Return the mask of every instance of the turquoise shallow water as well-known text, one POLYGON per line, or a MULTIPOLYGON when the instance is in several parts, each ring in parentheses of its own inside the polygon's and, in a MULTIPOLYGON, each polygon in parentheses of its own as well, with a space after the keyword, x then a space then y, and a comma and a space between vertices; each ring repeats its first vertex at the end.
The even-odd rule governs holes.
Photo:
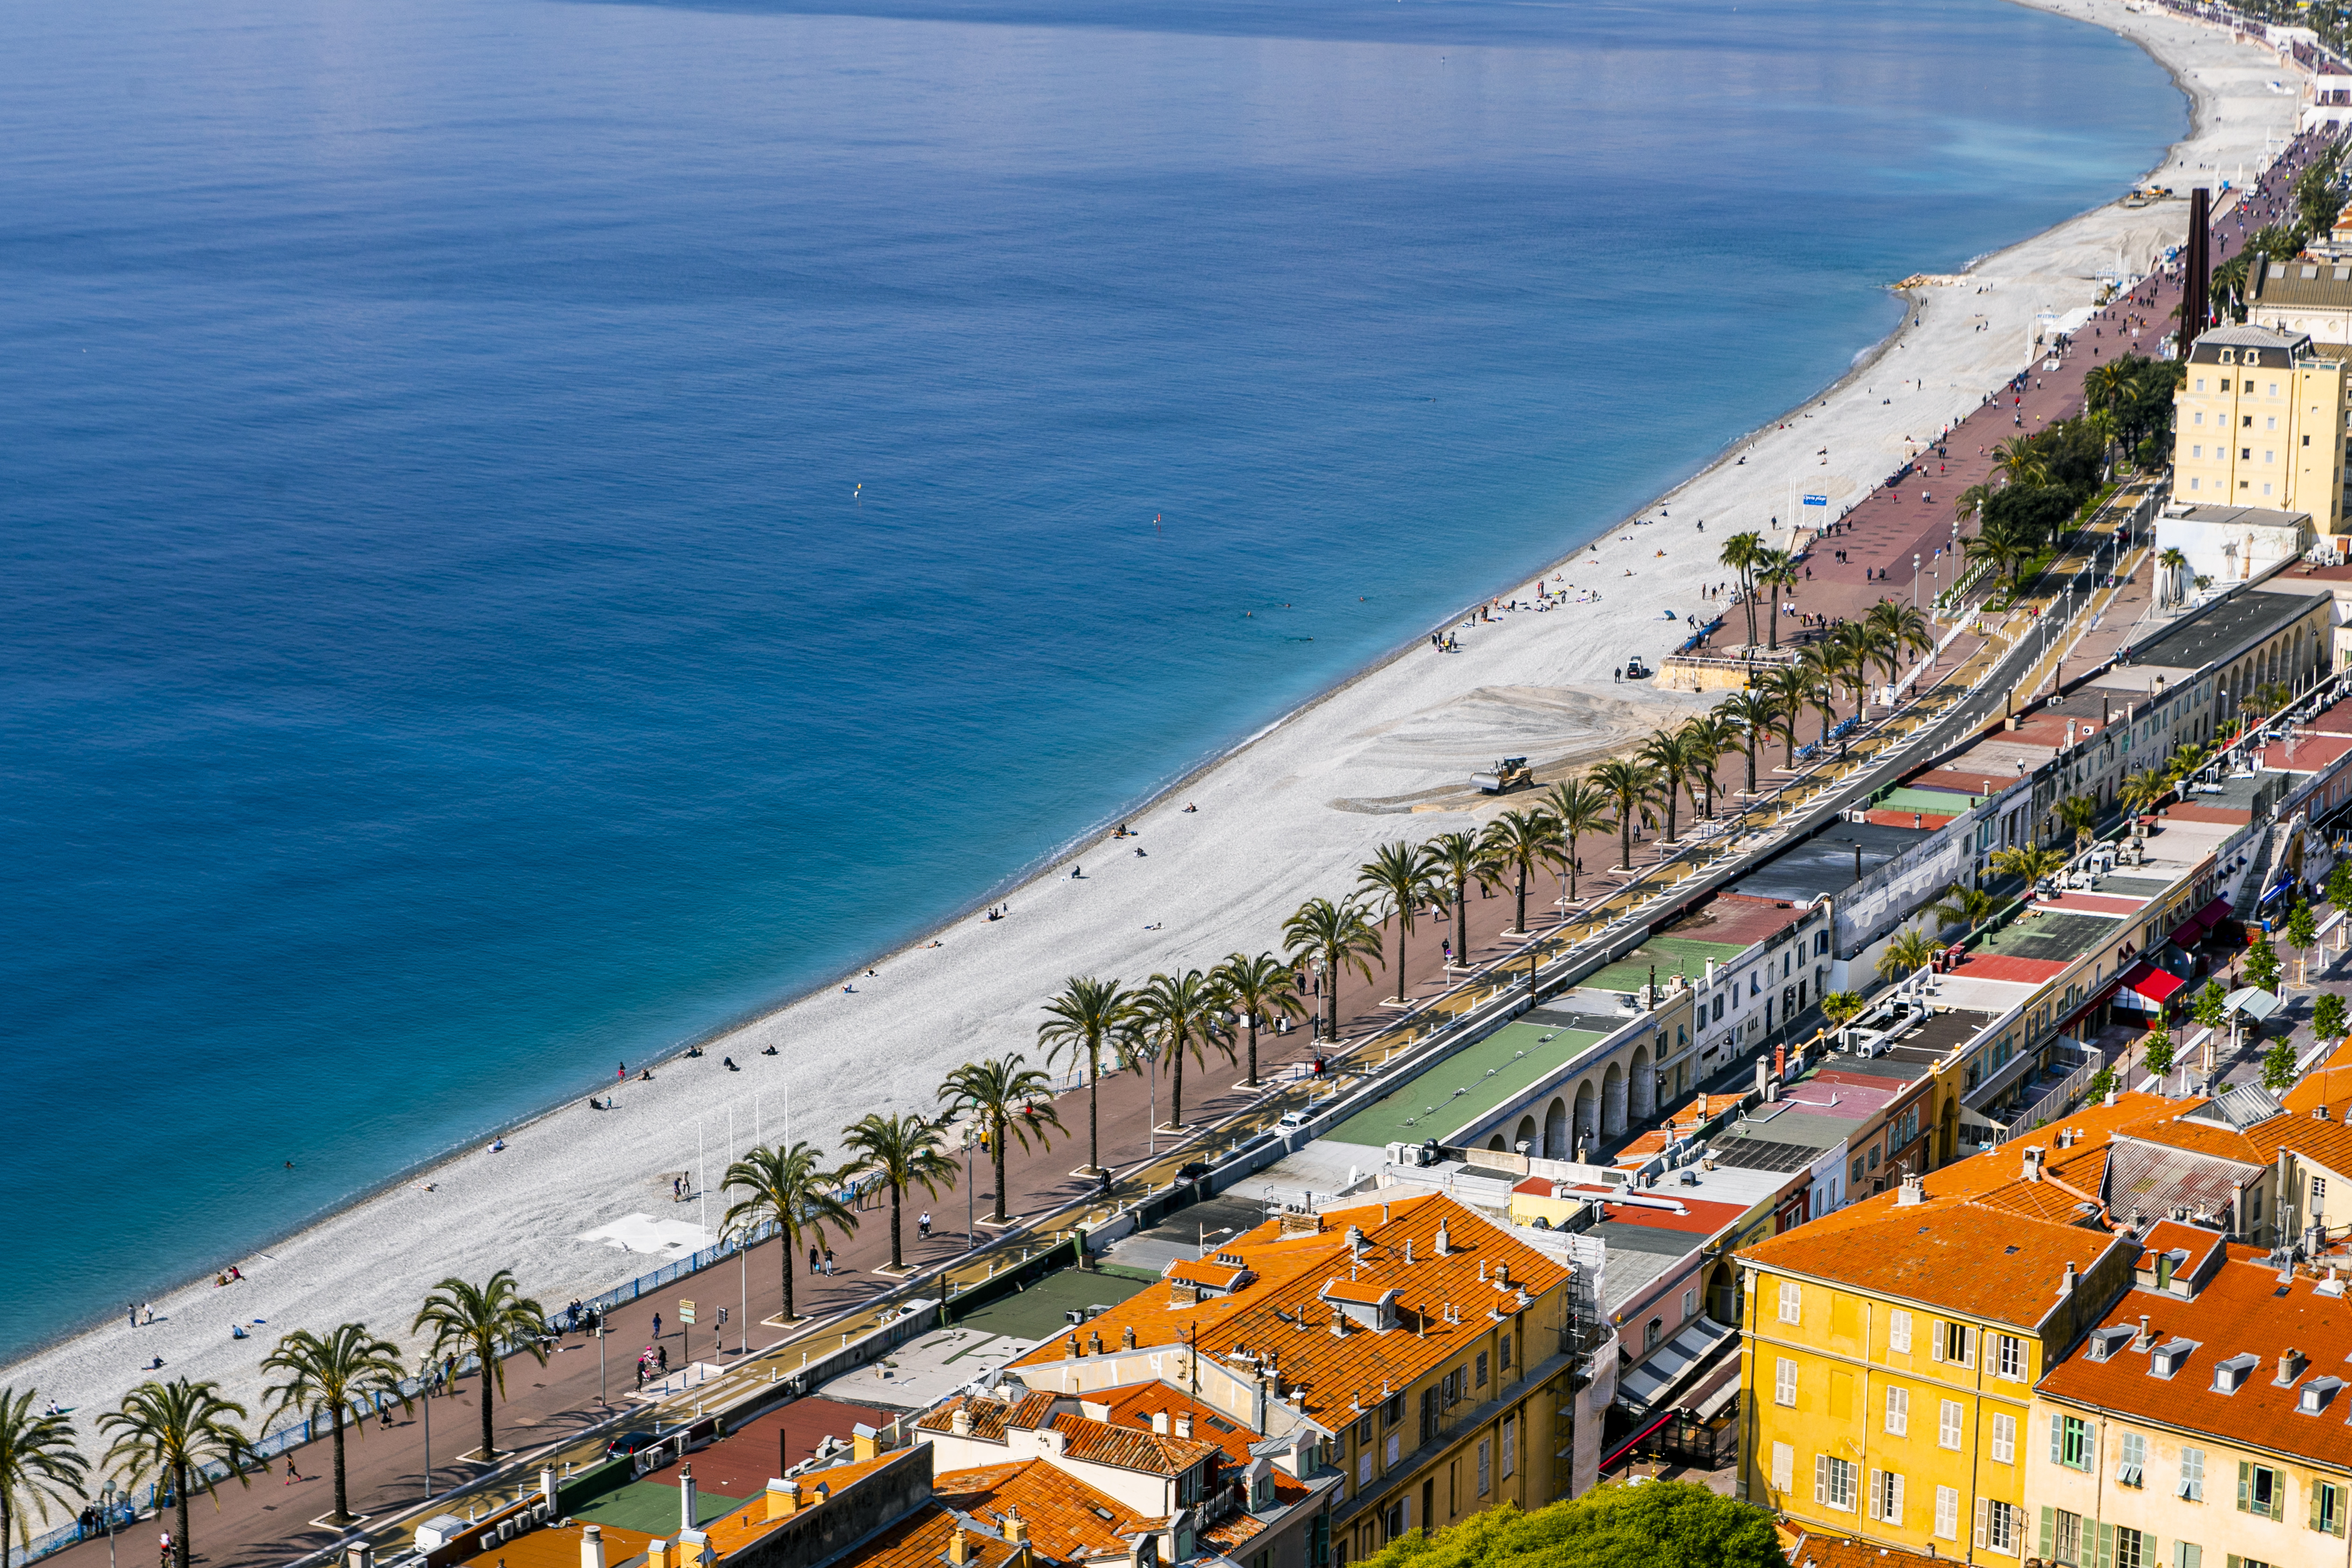
POLYGON ((2146 57, 2103 32, 1988 0, 1894 12, 1862 0, 1647 7, 1471 0, 676 5, 523 0, 131 0, 72 6, 0 5, 0 973, 16 1071, 0 1173, 23 1221, 0 1294, 0 1353, 25 1346, 266 1239, 406 1166, 707 1028, 773 1003, 922 928, 1467 600, 1511 584, 1836 374, 1894 323, 1885 279, 1960 264, 2116 193, 2185 128, 2184 104, 2146 57))

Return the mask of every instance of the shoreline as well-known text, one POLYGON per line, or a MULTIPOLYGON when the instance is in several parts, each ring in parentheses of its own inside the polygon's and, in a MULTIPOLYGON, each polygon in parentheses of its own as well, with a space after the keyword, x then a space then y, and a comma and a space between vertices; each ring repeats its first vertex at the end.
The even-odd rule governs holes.
MULTIPOLYGON (((1118 821, 1142 822, 1157 836, 1167 829, 1148 820, 1169 813, 1181 795, 1201 793, 1215 785, 1219 776, 1262 749, 1272 751, 1321 722, 1348 723, 1343 699, 1365 689, 1404 665, 1406 655, 1419 651, 1423 634, 1416 634, 1229 745, 1203 758, 1133 805, 1075 832, 1045 855, 992 884, 950 914, 866 959, 851 963, 842 973, 735 1020, 679 1040, 649 1060, 654 1067, 668 1068, 697 1044, 709 1048, 725 1041, 744 1040, 743 1051, 755 1051, 763 1035, 781 1044, 788 1025, 802 1023, 799 1014, 822 1010, 845 980, 863 977, 862 973, 919 963, 928 942, 959 934, 982 909, 1012 898, 1039 900, 1063 880, 1052 874, 1074 856, 1090 856, 1118 821)), ((1907 306, 1896 326, 1859 356, 1842 376, 1790 405, 1780 416, 1733 436, 1638 510, 1591 528, 1588 541, 1565 552, 1538 572, 1509 574, 1508 582, 1521 584, 1581 569, 1589 552, 1596 561, 1613 535, 1647 525, 1643 520, 1711 481, 1723 478, 1740 455, 1755 451, 1803 418, 1809 418, 1867 382, 1864 379, 1890 356, 1934 335, 1916 325, 1918 319, 1952 297, 1933 285, 1904 289, 1889 288, 1907 306)), ((480 1155, 478 1145, 499 1135, 520 1143, 538 1141, 587 1093, 595 1092, 593 1085, 552 1100, 544 1109, 485 1132, 471 1134, 435 1155, 418 1161, 274 1236, 257 1251, 296 1253, 337 1231, 362 1223, 376 1206, 390 1206, 403 1189, 436 1176, 451 1186, 461 1184, 480 1155)), ((2183 68, 2119 23, 2126 17, 2146 16, 2127 6, 2113 7, 2123 15, 2110 21, 2102 16, 2107 5, 2052 0, 2016 0, 2019 5, 2103 26, 2137 44, 2161 66, 2189 104, 2189 130, 2148 173, 2165 170, 2208 134, 2218 133, 2219 107, 2201 84, 2183 76, 2183 68)), ((1986 276, 2006 258, 2013 258, 2113 207, 2113 199, 1972 261, 1964 276, 1986 276)), ((12 1359, 12 1366, 24 1367, 101 1332, 108 1318, 102 1313, 79 1325, 62 1330, 12 1359)), ((236 1258, 192 1268, 182 1280, 158 1289, 157 1302, 181 1310, 171 1299, 231 1261, 245 1262, 252 1253, 239 1253, 236 1258)), ((793 1041, 794 1054, 777 1058, 793 1074, 820 1072, 819 1062, 794 1060, 806 1040, 825 1031, 824 1020, 809 1020, 814 1024, 793 1041)), ((1612 587, 1609 595, 1618 615, 1629 606, 1638 611, 1645 600, 1654 613, 1661 596, 1643 586, 1622 592, 1612 587)), ((525 1286, 537 1295, 556 1296, 604 1286, 561 1285, 544 1289, 526 1272, 525 1286)), ((699 1114, 704 1123, 723 1111, 716 1090, 707 1088, 698 1099, 699 1114)), ((624 1279, 658 1266, 662 1259, 653 1255, 631 1255, 631 1265, 614 1278, 624 1279)), ((1024 984, 1040 998, 1050 989, 1055 970, 1035 970, 1024 984)), ((1374 728, 1384 732, 1420 716, 1419 712, 1388 710, 1388 718, 1375 720, 1374 728)), ((1141 958, 1145 943, 1126 943, 1130 958, 1114 967, 1148 966, 1159 961, 1141 958)), ((1309 895, 1315 884, 1309 881, 1285 884, 1284 903, 1309 895)), ((2153 23, 2216 31, 2206 25, 2164 15, 2149 19, 2153 23)), ((1873 458, 1864 463, 1865 492, 1871 473, 1882 474, 1895 465, 1873 458)), ((619 1087, 634 1106, 643 1087, 633 1081, 619 1087)), ((402 1256, 397 1247, 381 1245, 373 1255, 379 1259, 402 1256)), ((1652 693, 1627 691, 1622 696, 1637 703, 1655 701, 1652 693)), ((1458 624, 1466 611, 1458 609, 1435 624, 1444 627, 1458 624)), ((1612 615, 1581 616, 1570 611, 1570 622, 1615 619, 1612 615)), ((380 1264, 355 1271, 363 1277, 392 1271, 380 1264)), ((615 1169, 614 1184, 618 1186, 636 1172, 615 1169)), ((1455 826, 1465 814, 1448 812, 1449 821, 1437 826, 1455 826)), ((2171 203, 2151 211, 2177 217, 2171 203)), ((1225 909, 1217 924, 1231 924, 1232 909, 1225 909)), ((575 1224, 581 1216, 569 1213, 559 1224, 575 1224)), ((1488 597, 1507 595, 1516 591, 1507 585, 1488 597)), ((1971 396, 1990 390, 1990 384, 1968 391, 1971 396)), ((1540 616, 1518 617, 1541 628, 1540 616)), ((272 1319, 296 1309, 272 1308, 272 1319)), ((1193 962, 1201 962, 1202 947, 1193 943, 1193 962)), ((1328 865, 1318 875, 1328 881, 1333 875, 1328 865)), ((2263 70, 2277 70, 2265 53, 2263 70)), ((789 1101, 793 1086, 787 1082, 782 1089, 789 1101)), ((646 1207, 657 1201, 648 1195, 640 1200, 646 1207)), ((73 1402, 86 1405, 99 1402, 85 1397, 73 1402)), ((623 1207, 631 1200, 612 1194, 623 1207)), ((1759 513, 1769 501, 1753 506, 1759 513)), ((1400 674, 1396 684, 1410 683, 1400 674)))

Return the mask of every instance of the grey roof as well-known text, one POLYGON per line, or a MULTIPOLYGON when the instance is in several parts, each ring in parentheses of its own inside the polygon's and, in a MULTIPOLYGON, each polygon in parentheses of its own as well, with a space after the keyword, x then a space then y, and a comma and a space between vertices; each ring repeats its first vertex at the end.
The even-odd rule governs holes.
POLYGON ((2175 1206, 2213 1216, 2225 1212, 2232 1197, 2232 1181, 2243 1182, 2263 1167, 2118 1136, 2110 1143, 2104 1195, 2113 1214, 2127 1217, 2135 1213, 2151 1218, 2167 1216, 2175 1206))
POLYGON ((1818 1151, 1829 1149, 1847 1140, 1863 1123, 1855 1120, 1816 1114, 1795 1109, 1780 1110, 1776 1107, 1759 1107, 1776 1112, 1769 1117, 1750 1117, 1733 1122, 1733 1136, 1753 1135, 1781 1142, 1811 1146, 1818 1151))
POLYGON ((1622 1247, 1613 1243, 1609 1244, 1607 1260, 1603 1269, 1602 1306, 1605 1310, 1622 1305, 1675 1266, 1677 1257, 1622 1247))
POLYGON ((1711 1141, 1707 1153, 1718 1165, 1774 1173, 1791 1173, 1810 1167, 1821 1155, 1822 1149, 1748 1137, 1734 1137, 1711 1141))
POLYGON ((2241 1131, 2284 1113, 2284 1106, 2259 1083, 2245 1083, 2228 1089, 2203 1108, 2198 1114, 2216 1116, 2234 1129, 2241 1131))
POLYGON ((1755 898, 1809 901, 1824 894, 1841 893, 1856 883, 1855 851, 1860 848, 1863 876, 1893 860, 1938 831, 1839 820, 1814 836, 1786 849, 1726 889, 1729 892, 1755 898))
POLYGON ((2315 606, 2332 606, 2332 595, 2267 591, 2240 592, 2215 602, 2190 618, 2176 623, 2151 641, 2128 650, 2130 661, 2200 670, 2226 662, 2312 612, 2315 606))
POLYGON ((2166 879, 2111 874, 2095 879, 2092 891, 2120 896, 2156 897, 2170 891, 2175 883, 2166 879))
POLYGON ((2267 267, 2255 271, 2249 280, 2249 307, 2352 309, 2352 264, 2292 260, 2273 262, 2267 267))
POLYGON ((2220 350, 2226 348, 2242 351, 2247 349, 2265 350, 2281 355, 2277 368, 2286 368, 2292 354, 2307 350, 2311 342, 2309 333, 2290 333, 2252 324, 2215 328, 2208 331, 2195 341, 2189 358, 2192 363, 2218 363, 2220 350))
POLYGON ((1542 1026, 1578 1030, 1607 1036, 1634 1020, 1636 1014, 1614 1013, 1600 1015, 1538 1005, 1522 1015, 1521 1021, 1542 1026))
POLYGON ((1680 1257, 1698 1250, 1706 1244, 1707 1237, 1700 1233, 1612 1220, 1593 1226, 1591 1232, 1606 1242, 1613 1255, 1623 1249, 1670 1258, 1680 1257))

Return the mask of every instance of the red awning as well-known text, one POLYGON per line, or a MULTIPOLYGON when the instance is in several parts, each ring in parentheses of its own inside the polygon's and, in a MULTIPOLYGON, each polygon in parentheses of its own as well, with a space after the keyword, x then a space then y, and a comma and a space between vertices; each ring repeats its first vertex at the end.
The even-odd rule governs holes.
POLYGON ((2215 900, 2188 918, 2171 932, 2168 940, 2176 945, 2191 946, 2210 934, 2230 914, 2230 903, 2226 898, 2215 900))
POLYGON ((2142 962, 2127 971, 2121 980, 2121 987, 2147 1001, 2152 1006, 2160 1005, 2187 984, 2185 979, 2142 962))

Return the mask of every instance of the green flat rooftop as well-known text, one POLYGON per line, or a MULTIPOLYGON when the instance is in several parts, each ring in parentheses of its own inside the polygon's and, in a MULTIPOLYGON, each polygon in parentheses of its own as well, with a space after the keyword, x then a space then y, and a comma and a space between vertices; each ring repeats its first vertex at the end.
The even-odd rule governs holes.
POLYGON ((1948 791, 1898 786, 1873 805, 1872 809, 1916 812, 1927 815, 1958 816, 1970 808, 1973 797, 1948 791))
POLYGON ((1003 1335, 1043 1342, 1066 1329, 1066 1310, 1118 1304, 1157 1279, 1115 1276, 1072 1268, 1050 1274, 1018 1291, 953 1319, 956 1328, 975 1331, 974 1346, 981 1342, 979 1336, 1003 1335))
POLYGON ((2115 919, 2064 910, 2048 910, 2029 919, 2017 920, 1985 942, 1979 951, 2039 961, 2066 963, 2095 947, 2114 940, 2120 923, 2115 919))
MULTIPOLYGON (((609 1492, 573 1510, 572 1517, 583 1522, 617 1526, 664 1538, 676 1534, 680 1526, 680 1488, 650 1481, 635 1481, 609 1492)), ((706 1524, 740 1507, 744 1500, 698 1491, 696 1513, 698 1525, 706 1524)))
POLYGON ((1724 963, 1748 950, 1746 945, 1671 937, 1652 937, 1638 950, 1579 983, 1579 987, 1623 993, 1636 992, 1649 982, 1653 964, 1662 987, 1668 978, 1680 973, 1694 982, 1704 979, 1707 962, 1724 963))
MULTIPOLYGON (((1346 1121, 1324 1136, 1378 1148, 1391 1142, 1416 1142, 1448 1133, 1506 1102, 1603 1037, 1596 1032, 1516 1021, 1437 1066, 1346 1121)), ((1684 942, 1677 946, 1716 948, 1718 944, 1684 942)))

